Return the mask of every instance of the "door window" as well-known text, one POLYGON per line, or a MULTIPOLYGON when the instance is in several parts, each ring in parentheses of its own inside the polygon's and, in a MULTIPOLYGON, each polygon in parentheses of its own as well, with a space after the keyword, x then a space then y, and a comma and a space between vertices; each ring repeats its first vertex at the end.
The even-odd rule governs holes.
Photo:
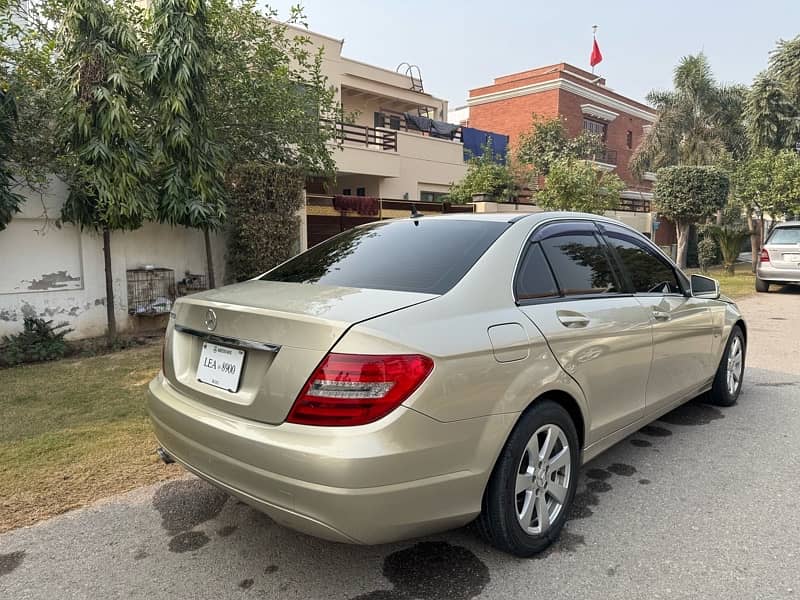
POLYGON ((684 294, 673 267, 642 242, 636 239, 634 235, 624 229, 610 225, 603 224, 603 230, 607 241, 619 260, 628 278, 628 284, 634 293, 647 294, 684 294))
POLYGON ((518 301, 530 300, 558 296, 558 289, 539 243, 533 242, 529 246, 520 266, 515 282, 515 294, 518 301))
POLYGON ((564 296, 577 295, 619 293, 621 290, 605 247, 596 233, 589 231, 575 231, 550 237, 541 241, 542 248, 549 262, 561 291, 564 296))

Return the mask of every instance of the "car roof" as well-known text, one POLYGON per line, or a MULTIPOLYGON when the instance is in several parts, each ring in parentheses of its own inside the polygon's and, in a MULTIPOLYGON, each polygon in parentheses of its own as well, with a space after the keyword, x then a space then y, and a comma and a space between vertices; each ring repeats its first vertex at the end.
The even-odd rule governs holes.
MULTIPOLYGON (((555 219, 589 219, 616 223, 620 223, 617 220, 599 215, 590 213, 560 211, 528 212, 509 212, 485 213, 457 213, 426 215, 423 213, 425 219, 462 220, 514 223, 523 219, 528 223, 535 223, 555 219)), ((415 220, 414 217, 408 216, 407 220, 415 220)))
POLYGON ((784 222, 776 223, 773 227, 773 229, 791 227, 800 227, 800 221, 787 221, 789 222, 784 222))

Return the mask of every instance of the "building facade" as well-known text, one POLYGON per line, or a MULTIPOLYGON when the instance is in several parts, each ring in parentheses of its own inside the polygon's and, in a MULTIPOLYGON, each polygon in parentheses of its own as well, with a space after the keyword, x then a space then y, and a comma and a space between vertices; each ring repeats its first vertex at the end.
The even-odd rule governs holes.
POLYGON ((576 136, 584 129, 600 135, 604 142, 605 150, 600 155, 589 157, 602 169, 615 172, 628 185, 621 195, 621 207, 629 210, 649 212, 654 176, 648 173, 641 180, 628 169, 630 158, 657 116, 654 110, 607 87, 605 79, 565 63, 559 63, 496 78, 491 85, 470 89, 467 103, 468 111, 456 109, 459 120, 477 128, 486 129, 509 135, 512 148, 524 132, 530 130, 533 114, 545 117, 561 117, 570 136, 576 136))

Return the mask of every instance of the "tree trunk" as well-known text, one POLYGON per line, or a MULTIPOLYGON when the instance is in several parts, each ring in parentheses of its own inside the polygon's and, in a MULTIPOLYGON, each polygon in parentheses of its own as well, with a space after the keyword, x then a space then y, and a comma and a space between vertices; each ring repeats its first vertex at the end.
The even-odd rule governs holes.
POLYGON ((117 329, 115 313, 115 307, 113 287, 113 277, 111 259, 110 232, 107 227, 103 229, 103 247, 105 274, 106 296, 107 328, 107 342, 109 347, 113 346, 116 342, 117 338, 117 329))
POLYGON ((687 265, 688 246, 691 224, 689 223, 676 222, 675 224, 677 237, 677 261, 678 265, 681 269, 685 269, 687 265))
POLYGON ((760 240, 759 231, 755 227, 760 227, 760 223, 758 226, 752 216, 751 211, 748 211, 747 220, 747 225, 750 232, 750 244, 752 257, 751 258, 751 269, 753 273, 755 273, 759 259, 760 245, 760 240))
POLYGON ((207 266, 207 276, 209 289, 213 289, 216 287, 213 261, 213 257, 210 234, 210 233, 207 227, 204 231, 204 236, 206 256, 207 266))

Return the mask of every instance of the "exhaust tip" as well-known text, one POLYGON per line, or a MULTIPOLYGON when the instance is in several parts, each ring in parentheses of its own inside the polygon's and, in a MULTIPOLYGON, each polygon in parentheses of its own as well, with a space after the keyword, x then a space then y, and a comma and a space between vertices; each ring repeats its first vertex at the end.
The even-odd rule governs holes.
POLYGON ((163 463, 168 465, 175 463, 174 458, 162 447, 158 447, 156 451, 158 456, 163 463))

